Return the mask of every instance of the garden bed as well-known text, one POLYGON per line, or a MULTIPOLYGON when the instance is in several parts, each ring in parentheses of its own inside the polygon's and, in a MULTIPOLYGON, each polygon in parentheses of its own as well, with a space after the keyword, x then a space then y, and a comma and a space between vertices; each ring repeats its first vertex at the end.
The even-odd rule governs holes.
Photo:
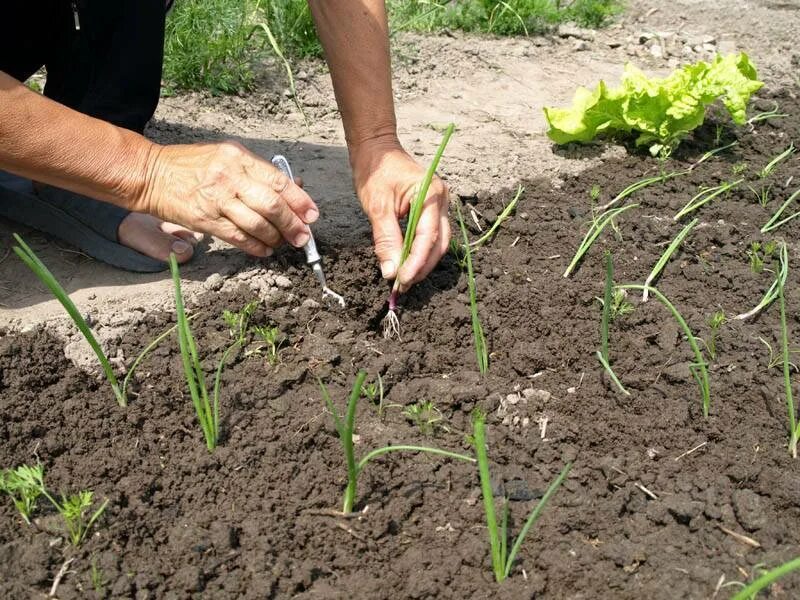
MULTIPOLYGON (((618 219, 622 241, 607 230, 570 279, 561 276, 586 228, 592 186, 599 185, 601 204, 640 177, 658 173, 657 160, 633 151, 553 187, 532 164, 515 214, 474 257, 480 310, 491 353, 489 373, 481 378, 475 364, 465 276, 451 257, 401 302, 402 342, 385 341, 379 333, 388 288, 379 278, 368 239, 361 248, 322 247, 331 286, 349 299, 346 310, 319 304, 318 289, 299 252, 281 251, 264 269, 256 266, 192 303, 193 329, 210 372, 231 340, 220 313, 241 308, 263 289, 272 290, 253 320, 278 326, 288 339, 277 365, 240 352, 223 373, 221 447, 207 452, 187 393, 176 339, 164 343, 140 366, 129 408, 118 408, 108 386, 74 367, 63 355, 63 343, 41 330, 0 339, 0 466, 41 461, 53 490, 91 489, 111 503, 85 544, 76 551, 51 531, 46 518, 26 528, 8 501, 0 503, 0 597, 21 598, 46 594, 66 558, 75 557, 57 590, 58 598, 112 597, 485 598, 712 598, 721 579, 737 581, 796 556, 800 534, 800 464, 787 454, 786 410, 780 368, 768 370, 764 337, 777 353, 780 346, 778 305, 752 320, 728 322, 719 333, 717 358, 710 365, 711 415, 704 420, 697 386, 689 371, 691 352, 663 305, 629 296, 636 309, 611 326, 611 353, 615 371, 632 395, 620 395, 597 362, 604 247, 614 252, 616 282, 642 282, 680 226, 671 218, 701 187, 731 180, 733 165, 744 163, 748 180, 791 141, 800 142, 800 101, 785 92, 755 104, 764 111, 776 101, 789 117, 737 130, 721 129, 720 143, 739 142, 683 177, 647 188, 631 200, 642 204, 618 219), (317 379, 324 381, 341 408, 358 368, 382 377, 386 390, 383 416, 364 399, 358 408, 356 452, 391 443, 418 443, 469 453, 470 414, 476 407, 488 411, 489 452, 497 485, 511 494, 511 529, 517 532, 531 506, 568 461, 574 468, 523 545, 510 578, 499 586, 493 579, 476 467, 436 457, 396 453, 378 458, 363 473, 356 505, 360 517, 344 519, 321 513, 339 507, 347 472, 330 415, 325 411, 317 379), (432 400, 443 418, 428 433, 405 416, 401 407, 432 400), (292 288, 264 286, 276 273, 290 278, 292 288)), ((667 266, 657 286, 679 308, 697 336, 708 337, 707 319, 720 307, 729 317, 754 307, 774 278, 771 272, 752 273, 746 252, 751 242, 781 237, 789 244, 790 273, 786 293, 791 341, 800 341, 800 294, 794 274, 800 221, 792 221, 768 237, 758 231, 800 180, 783 189, 788 176, 800 173, 800 157, 793 155, 772 176, 774 200, 764 209, 745 185, 699 210, 700 222, 667 266)), ((118 343, 127 361, 175 321, 172 314, 149 314, 118 343)), ((718 131, 711 121, 667 165, 686 167, 714 145, 718 131)), ((486 227, 514 193, 461 199, 486 227)), ((777 598, 800 596, 800 575, 779 582, 777 598)), ((578 161, 597 147, 558 149, 578 161)), ((727 598, 738 588, 724 587, 716 597, 727 598)))

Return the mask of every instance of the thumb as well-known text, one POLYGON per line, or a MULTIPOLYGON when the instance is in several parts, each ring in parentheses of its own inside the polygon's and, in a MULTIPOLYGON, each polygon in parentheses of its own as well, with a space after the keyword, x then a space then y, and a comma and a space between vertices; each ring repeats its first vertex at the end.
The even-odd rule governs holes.
POLYGON ((375 252, 381 267, 382 276, 386 279, 392 279, 396 277, 401 257, 403 240, 398 220, 394 214, 390 213, 379 216, 372 220, 373 235, 375 252))

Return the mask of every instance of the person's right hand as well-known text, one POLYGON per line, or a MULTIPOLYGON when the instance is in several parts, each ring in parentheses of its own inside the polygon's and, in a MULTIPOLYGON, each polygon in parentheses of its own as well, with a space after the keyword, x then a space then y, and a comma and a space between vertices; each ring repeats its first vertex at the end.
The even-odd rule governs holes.
POLYGON ((269 162, 263 160, 235 142, 226 143, 155 146, 148 160, 145 188, 135 203, 133 210, 152 214, 166 221, 179 224, 191 230, 215 236, 255 256, 269 256, 284 240, 297 247, 303 246, 309 239, 307 224, 314 222, 319 216, 318 209, 308 194, 269 162))

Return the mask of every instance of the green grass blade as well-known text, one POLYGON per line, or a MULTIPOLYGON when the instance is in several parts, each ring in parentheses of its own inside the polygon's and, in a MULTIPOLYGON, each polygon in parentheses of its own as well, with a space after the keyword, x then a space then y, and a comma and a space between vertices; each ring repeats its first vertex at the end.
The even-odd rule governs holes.
POLYGON ((572 467, 572 463, 568 463, 564 468, 559 475, 550 485, 531 513, 519 534, 507 558, 504 568, 504 578, 509 576, 515 558, 530 529, 540 516, 545 507, 567 476, 572 467))
POLYGON ((493 494, 490 476, 485 434, 485 417, 480 414, 476 414, 473 419, 474 441, 486 520, 489 537, 492 562, 494 574, 497 582, 502 582, 506 578, 505 566, 501 559, 501 546, 499 538, 493 494))
POLYGON ((14 233, 13 237, 19 245, 12 248, 15 253, 34 273, 49 290, 61 304, 82 334, 96 355, 109 382, 119 405, 124 408, 127 403, 109 361, 84 318, 64 289, 40 259, 18 234, 14 233))
POLYGON ((606 269, 606 274, 604 290, 604 296, 601 321, 601 355, 607 364, 609 360, 609 328, 612 298, 613 284, 613 259, 610 251, 606 251, 605 255, 606 269))
POLYGON ((179 344, 184 371, 193 405, 209 450, 213 450, 216 446, 217 438, 210 407, 204 379, 197 354, 197 349, 188 324, 182 295, 179 268, 174 254, 170 254, 169 263, 173 280, 176 310, 176 315, 179 338, 179 344))
POLYGON ((353 435, 355 427, 355 416, 356 408, 366 376, 366 371, 360 370, 357 375, 348 401, 346 417, 343 426, 345 435, 342 441, 346 462, 348 474, 348 485, 345 492, 343 503, 343 512, 348 513, 352 512, 355 500, 357 489, 357 482, 359 471, 355 459, 353 440, 353 435))
POLYGON ((375 449, 366 454, 357 464, 357 470, 360 472, 368 462, 378 457, 391 452, 401 451, 408 452, 421 452, 474 463, 477 462, 475 458, 462 454, 436 448, 430 447, 411 445, 395 445, 375 449))
POLYGON ((341 440, 344 438, 344 428, 339 414, 331 398, 327 388, 319 378, 318 381, 324 401, 329 411, 332 415, 334 422, 335 428, 341 440))
POLYGON ((613 219, 630 209, 638 207, 638 204, 632 204, 621 207, 609 209, 594 219, 583 239, 575 255, 565 271, 563 277, 569 277, 578 264, 600 234, 613 219))
POLYGON ((475 249, 479 248, 486 242, 491 239, 502 224, 509 216, 516 206, 521 196, 524 192, 524 187, 519 185, 516 194, 512 200, 508 203, 492 225, 481 237, 468 244, 475 249))
POLYGON ((800 212, 796 212, 788 217, 779 220, 785 210, 800 194, 800 188, 798 188, 779 208, 765 225, 760 229, 761 233, 767 233, 776 229, 786 223, 799 216, 800 216, 800 212))
POLYGON ((399 267, 403 264, 410 254, 419 221, 422 213, 422 209, 431 183, 445 149, 455 128, 454 124, 450 123, 446 129, 432 161, 429 166, 423 179, 420 184, 417 194, 409 209, 408 220, 405 233, 399 267))
POLYGON ((107 507, 109 503, 109 499, 106 499, 98 509, 93 513, 82 532, 78 541, 78 545, 85 539, 86 535, 98 518, 103 514, 107 507))
POLYGON ((800 557, 797 557, 767 572, 735 594, 730 600, 749 600, 754 597, 760 592, 782 577, 800 568, 800 557))
POLYGON ((626 395, 630 397, 630 394, 620 381, 608 362, 602 355, 598 350, 596 354, 600 363, 603 367, 609 376, 621 392, 626 395))
MULTIPOLYGON (((655 296, 672 314, 682 329, 695 356, 695 363, 693 367, 697 372, 691 371, 697 381, 701 391, 703 411, 704 417, 708 417, 710 405, 710 388, 706 363, 692 331, 683 317, 674 305, 656 288, 650 287, 648 292, 655 296)), ((646 286, 635 284, 621 285, 616 287, 623 289, 629 289, 643 291, 646 286)))
POLYGON ((740 184, 745 179, 741 178, 738 180, 703 190, 702 190, 691 199, 673 218, 674 221, 678 221, 685 216, 697 210, 720 195, 727 192, 740 184))
POLYGON ((784 286, 780 284, 779 289, 780 321, 781 325, 781 339, 784 385, 790 434, 789 447, 790 454, 795 458, 797 457, 798 433, 798 427, 792 389, 791 376, 791 367, 786 317, 786 313, 784 291, 784 286))
POLYGON ((765 178, 771 175, 777 167, 779 163, 791 156, 795 151, 796 149, 793 142, 791 142, 788 148, 777 155, 763 168, 759 174, 761 178, 765 178))
POLYGON ((779 292, 779 288, 784 287, 788 274, 788 254, 786 244, 782 242, 779 257, 779 268, 775 279, 771 285, 767 290, 759 303, 752 309, 745 313, 733 317, 738 320, 745 320, 759 313, 777 299, 779 292))
POLYGON ((509 506, 508 498, 504 498, 503 510, 501 523, 500 536, 500 542, 501 546, 500 551, 500 560, 503 565, 507 564, 508 550, 508 528, 509 506))
POLYGON ((653 268, 645 282, 645 288, 642 298, 643 302, 647 302, 649 294, 648 289, 658 277, 674 253, 698 222, 698 218, 695 218, 684 227, 672 241, 666 250, 659 259, 653 268))
POLYGON ((473 337, 476 355, 476 360, 479 370, 482 375, 487 372, 489 365, 489 359, 485 335, 479 316, 477 300, 477 293, 472 261, 472 252, 468 241, 467 230, 460 207, 457 203, 456 206, 457 216, 463 239, 463 247, 467 273, 467 281, 469 293, 471 321, 473 333, 473 337))

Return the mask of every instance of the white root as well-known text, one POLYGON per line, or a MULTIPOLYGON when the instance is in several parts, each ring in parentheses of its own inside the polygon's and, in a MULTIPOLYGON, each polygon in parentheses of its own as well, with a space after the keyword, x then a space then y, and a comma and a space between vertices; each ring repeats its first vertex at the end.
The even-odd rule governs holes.
POLYGON ((391 339, 396 338, 401 341, 400 332, 400 327, 399 320, 395 311, 389 310, 384 318, 382 322, 383 326, 383 335, 385 339, 391 339))

